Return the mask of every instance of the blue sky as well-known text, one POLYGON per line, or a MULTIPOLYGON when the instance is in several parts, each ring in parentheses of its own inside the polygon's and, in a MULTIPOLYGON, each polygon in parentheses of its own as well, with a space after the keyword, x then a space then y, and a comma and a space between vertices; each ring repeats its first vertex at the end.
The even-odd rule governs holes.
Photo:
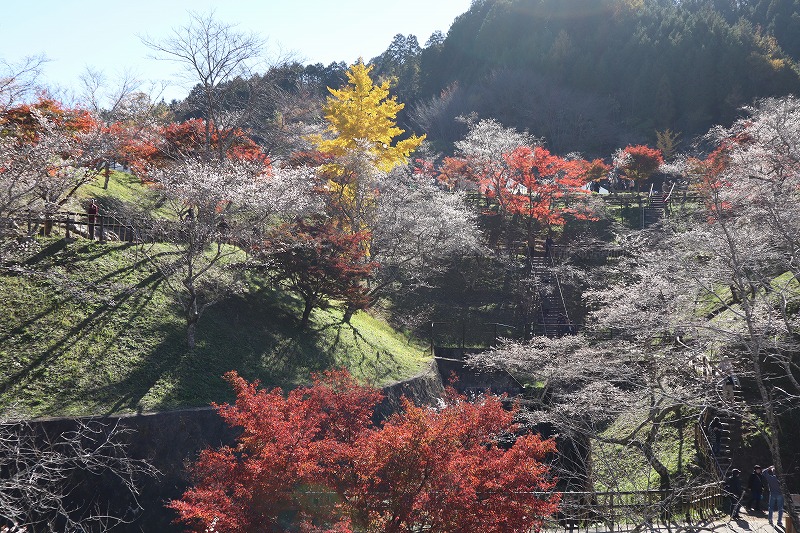
POLYGON ((230 0, 226 2, 205 0, 35 0, 29 2, 10 0, 3 7, 3 16, 0 20, 0 58, 12 62, 29 55, 44 54, 51 60, 44 68, 44 83, 69 90, 77 86, 79 76, 88 66, 103 71, 109 79, 125 70, 130 70, 143 80, 172 82, 163 95, 167 100, 184 96, 188 89, 180 86, 177 67, 172 63, 149 58, 150 51, 140 42, 139 35, 147 35, 157 40, 168 35, 171 29, 188 23, 188 10, 204 13, 214 10, 216 18, 246 31, 253 31, 265 37, 273 54, 293 52, 297 59, 305 63, 341 61, 352 63, 361 56, 367 60, 383 52, 396 34, 415 34, 422 45, 436 29, 446 33, 455 17, 468 10, 471 0, 406 0, 388 3, 374 0, 230 0))

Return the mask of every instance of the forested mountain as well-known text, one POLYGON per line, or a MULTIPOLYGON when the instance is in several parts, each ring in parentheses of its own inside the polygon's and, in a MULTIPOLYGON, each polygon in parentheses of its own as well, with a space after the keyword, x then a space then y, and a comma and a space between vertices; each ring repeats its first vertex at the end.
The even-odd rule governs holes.
MULTIPOLYGON (((494 118, 504 124, 543 138, 550 150, 561 153, 579 151, 589 156, 604 156, 627 144, 656 143, 656 131, 672 130, 686 142, 717 124, 729 124, 738 116, 740 108, 761 97, 800 94, 800 0, 473 0, 471 8, 455 20, 446 35, 436 31, 422 46, 415 35, 397 34, 384 52, 369 61, 377 78, 391 80, 394 96, 407 105, 398 117, 401 126, 409 132, 424 133, 437 149, 450 153, 453 142, 466 134, 467 124, 456 117, 494 118)), ((329 94, 325 87, 339 88, 345 81, 345 63, 306 65, 295 63, 276 66, 266 73, 246 81, 238 79, 225 89, 233 100, 228 104, 259 108, 248 127, 259 139, 294 122, 312 123, 319 120, 319 106, 329 94), (250 103, 249 84, 271 89, 250 103)), ((176 110, 177 119, 202 117, 203 94, 198 86, 176 110)), ((287 154, 280 146, 275 146, 273 157, 287 154)))
POLYGON ((474 0, 470 10, 457 18, 445 37, 436 34, 421 48, 414 37, 398 35, 384 54, 373 59, 376 74, 394 78, 407 106, 406 120, 416 131, 423 131, 445 151, 465 130, 454 118, 473 112, 543 137, 550 148, 561 152, 580 150, 590 154, 605 154, 629 142, 655 142, 655 130, 672 129, 688 139, 718 123, 730 123, 737 115, 737 109, 760 97, 800 92, 800 0, 474 0))

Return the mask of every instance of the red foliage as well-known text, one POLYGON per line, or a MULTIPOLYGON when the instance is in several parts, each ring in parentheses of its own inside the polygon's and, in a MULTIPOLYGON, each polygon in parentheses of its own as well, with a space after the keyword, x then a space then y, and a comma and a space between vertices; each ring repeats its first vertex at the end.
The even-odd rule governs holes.
POLYGON ((0 116, 0 131, 4 135, 13 135, 21 142, 37 142, 44 126, 38 117, 45 119, 52 126, 69 133, 83 133, 88 132, 95 128, 97 124, 88 111, 77 108, 72 109, 64 108, 60 102, 47 98, 41 98, 36 103, 19 105, 8 109, 0 116))
POLYGON ((623 155, 622 164, 620 169, 626 178, 639 182, 648 179, 664 162, 662 154, 660 150, 650 148, 644 145, 629 145, 622 151, 623 155))
POLYGON ((372 412, 382 396, 378 390, 358 385, 347 373, 339 371, 314 376, 313 387, 295 389, 287 395, 277 388, 267 392, 258 388, 258 382, 248 383, 232 371, 225 376, 235 390, 237 398, 234 405, 214 406, 229 425, 244 428, 236 447, 204 450, 191 470, 195 485, 185 492, 182 499, 170 502, 169 507, 177 511, 181 521, 193 531, 206 531, 213 525, 214 531, 241 532, 268 532, 286 530, 278 522, 280 513, 291 510, 310 511, 301 491, 323 478, 323 466, 337 462, 341 448, 370 426, 372 412))
POLYGON ((555 512, 558 500, 542 498, 541 492, 552 488, 553 482, 547 480, 548 468, 541 462, 547 453, 555 452, 553 441, 542 441, 536 434, 519 437, 509 451, 503 449, 495 443, 498 436, 514 431, 514 411, 505 411, 498 397, 488 396, 473 403, 451 393, 448 405, 438 411, 404 402, 404 412, 393 416, 382 429, 366 433, 352 449, 352 463, 356 477, 343 493, 355 523, 386 532, 416 531, 421 525, 431 531, 526 532, 541 526, 541 519, 555 512))
POLYGON ((542 458, 555 450, 554 443, 532 435, 520 437, 508 451, 497 445, 497 437, 514 431, 514 411, 506 411, 498 398, 490 395, 472 404, 451 392, 446 406, 438 410, 416 407, 404 400, 405 412, 393 416, 383 427, 372 427, 370 417, 382 394, 375 389, 360 386, 344 371, 316 375, 313 386, 294 390, 285 396, 279 388, 267 392, 231 373, 225 375, 238 394, 235 405, 216 406, 226 423, 244 428, 236 447, 204 451, 191 470, 196 484, 168 506, 179 512, 178 520, 194 531, 269 532, 287 529, 279 520, 280 513, 297 512, 304 531, 344 531, 360 530, 396 532, 423 529, 442 532, 460 531, 519 532, 539 528, 542 518, 555 512, 558 498, 541 496, 553 486, 542 458))
POLYGON ((300 328, 305 329, 313 308, 327 305, 329 299, 343 300, 349 311, 365 308, 369 302, 366 288, 362 283, 378 265, 365 259, 364 245, 369 236, 367 232, 348 233, 342 231, 321 216, 278 227, 257 252, 268 257, 273 261, 272 270, 276 278, 287 283, 290 289, 298 293, 306 301, 300 328))
POLYGON ((569 161, 554 155, 542 147, 530 148, 525 145, 504 156, 510 172, 509 182, 501 192, 508 197, 505 201, 509 213, 522 215, 527 219, 545 226, 561 226, 566 223, 565 214, 578 219, 586 219, 591 217, 591 213, 564 204, 566 199, 588 193, 583 187, 586 183, 585 170, 586 161, 569 161))
POLYGON ((136 136, 129 139, 121 149, 128 159, 131 168, 141 176, 145 175, 149 166, 162 167, 179 158, 194 157, 202 154, 207 150, 218 151, 223 147, 228 158, 245 161, 261 161, 268 165, 269 159, 255 142, 242 129, 217 130, 212 124, 208 124, 202 119, 193 119, 180 123, 172 123, 151 132, 141 132, 136 136), (206 129, 208 125, 209 143, 206 147, 206 129))
POLYGON ((731 144, 726 142, 721 144, 703 160, 693 159, 689 161, 691 172, 695 175, 697 180, 695 186, 700 195, 703 199, 710 214, 708 222, 713 222, 733 206, 728 202, 721 200, 721 190, 731 185, 729 181, 724 178, 724 174, 729 165, 731 144))
POLYGON ((608 175, 612 167, 604 162, 602 159, 596 159, 590 162, 586 161, 582 162, 583 168, 583 175, 586 182, 598 182, 608 177, 608 175))
POLYGON ((467 160, 454 157, 445 157, 442 162, 439 176, 439 180, 451 189, 456 189, 462 186, 464 181, 478 181, 475 174, 469 165, 467 160))

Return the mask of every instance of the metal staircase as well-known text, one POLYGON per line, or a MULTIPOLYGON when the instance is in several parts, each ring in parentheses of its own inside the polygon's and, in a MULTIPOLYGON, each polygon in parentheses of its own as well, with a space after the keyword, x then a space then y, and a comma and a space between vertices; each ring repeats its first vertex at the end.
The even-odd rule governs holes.
POLYGON ((533 334, 551 337, 558 337, 566 334, 575 333, 575 327, 570 320, 566 306, 561 285, 553 269, 552 257, 546 256, 532 256, 529 258, 531 269, 531 276, 535 284, 535 289, 538 293, 539 306, 538 319, 533 326, 533 334))
POLYGON ((652 185, 648 197, 648 203, 642 207, 642 228, 648 227, 656 224, 668 215, 667 206, 675 187, 673 184, 669 192, 654 193, 652 185))

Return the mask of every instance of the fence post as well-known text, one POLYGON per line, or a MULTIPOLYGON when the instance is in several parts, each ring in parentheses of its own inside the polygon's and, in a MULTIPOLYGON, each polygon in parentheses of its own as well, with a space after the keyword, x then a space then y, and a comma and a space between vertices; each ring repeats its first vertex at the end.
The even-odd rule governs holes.
POLYGON ((609 495, 609 503, 610 513, 609 528, 612 533, 615 527, 615 517, 614 498, 614 494, 612 491, 609 495))
POLYGON ((69 239, 71 238, 70 231, 70 227, 72 224, 72 214, 71 212, 67 212, 66 216, 65 227, 65 239, 69 239))
POLYGON ((106 239, 105 238, 104 217, 103 215, 99 215, 98 214, 97 219, 99 223, 99 239, 101 243, 105 243, 106 239))

